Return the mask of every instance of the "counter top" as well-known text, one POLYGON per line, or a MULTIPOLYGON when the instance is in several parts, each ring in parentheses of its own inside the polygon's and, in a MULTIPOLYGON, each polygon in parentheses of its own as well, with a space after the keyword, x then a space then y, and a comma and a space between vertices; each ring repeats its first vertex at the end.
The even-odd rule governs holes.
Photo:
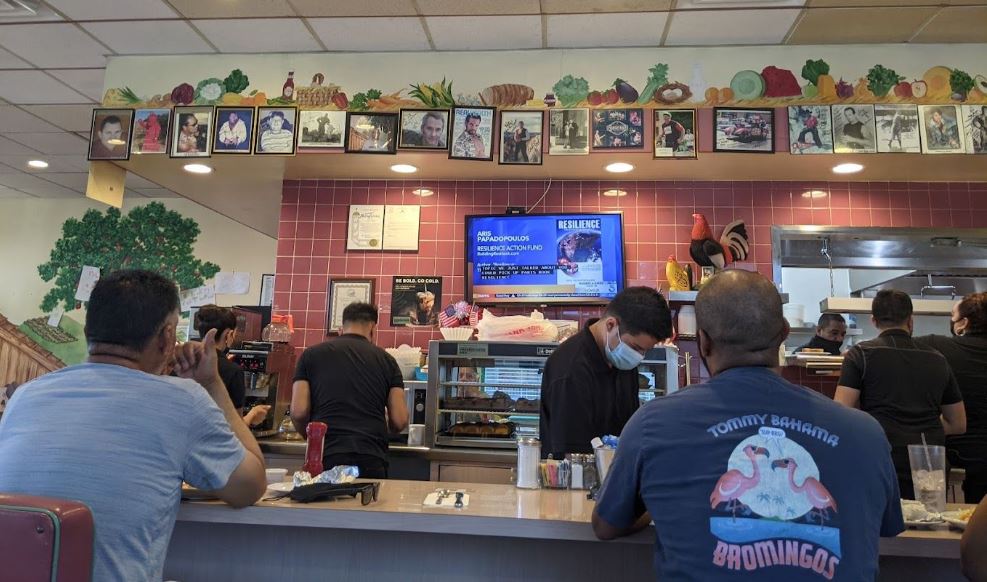
MULTIPOLYGON (((516 463, 517 454, 516 449, 491 449, 460 447, 439 447, 431 448, 423 446, 412 446, 397 444, 389 444, 389 454, 394 457, 420 457, 430 461, 460 461, 505 463, 512 464, 516 463)), ((305 441, 286 441, 276 438, 257 439, 262 452, 266 454, 304 457, 306 445, 305 441)))

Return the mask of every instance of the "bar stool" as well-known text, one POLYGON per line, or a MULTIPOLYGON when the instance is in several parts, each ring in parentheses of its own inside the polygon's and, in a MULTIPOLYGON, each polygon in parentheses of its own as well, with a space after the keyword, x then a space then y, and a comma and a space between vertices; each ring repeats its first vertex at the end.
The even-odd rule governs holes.
POLYGON ((951 467, 948 477, 948 482, 947 501, 954 503, 965 502, 965 498, 963 494, 962 486, 965 479, 966 469, 951 467), (957 501, 958 497, 962 501, 957 501))
POLYGON ((42 581, 65 582, 90 582, 92 578, 94 533, 92 515, 88 507, 80 502, 53 498, 14 494, 0 494, 0 562, 4 569, 4 579, 26 582, 42 581))

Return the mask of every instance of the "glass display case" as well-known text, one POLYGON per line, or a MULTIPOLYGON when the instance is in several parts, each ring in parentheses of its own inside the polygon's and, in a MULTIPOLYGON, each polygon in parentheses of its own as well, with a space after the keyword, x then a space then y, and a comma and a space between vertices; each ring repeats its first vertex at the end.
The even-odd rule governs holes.
MULTIPOLYGON (((428 361, 429 372, 426 399, 426 445, 430 447, 469 447, 514 449, 518 437, 538 437, 541 379, 546 359, 558 347, 557 343, 450 341, 432 341, 429 348, 428 361)), ((650 351, 639 368, 640 396, 642 403, 673 392, 678 389, 677 351, 672 348, 657 348, 650 351)))

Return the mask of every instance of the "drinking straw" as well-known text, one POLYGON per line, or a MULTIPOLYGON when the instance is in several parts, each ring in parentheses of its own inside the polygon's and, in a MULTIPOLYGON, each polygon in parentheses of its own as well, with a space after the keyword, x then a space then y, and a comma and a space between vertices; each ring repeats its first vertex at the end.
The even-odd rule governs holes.
POLYGON ((923 450, 927 464, 929 473, 932 473, 931 459, 925 434, 921 432, 921 437, 923 445, 923 450))

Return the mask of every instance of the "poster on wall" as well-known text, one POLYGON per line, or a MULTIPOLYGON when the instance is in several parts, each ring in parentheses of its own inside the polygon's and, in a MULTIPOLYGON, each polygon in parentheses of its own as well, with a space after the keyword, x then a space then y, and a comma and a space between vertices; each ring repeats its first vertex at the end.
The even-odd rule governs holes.
POLYGON ((914 105, 894 104, 880 104, 874 106, 877 138, 877 152, 882 153, 921 153, 918 107, 914 105))
POLYGON ((412 276, 394 276, 393 281, 391 307, 391 325, 395 327, 408 326, 438 326, 438 312, 442 303, 442 277, 412 276))
POLYGON ((384 236, 382 250, 404 250, 417 251, 419 247, 420 207, 415 205, 386 205, 383 221, 383 230, 384 236))
POLYGON ((795 154, 832 154, 834 150, 832 132, 831 113, 828 106, 810 105, 792 106, 788 108, 790 142, 790 153, 795 154))
POLYGON ((967 138, 967 153, 976 154, 987 154, 987 105, 962 105, 964 116, 964 127, 967 138))
POLYGON ((714 152, 774 153, 774 109, 750 109, 714 108, 714 152))
POLYGON ((100 268, 92 266, 84 266, 80 276, 74 298, 78 301, 88 302, 93 289, 100 278, 100 268))
POLYGON ((136 109, 131 148, 131 154, 167 154, 167 142, 171 127, 172 113, 171 109, 157 108, 153 109, 136 109))
POLYGON ((937 154, 965 153, 966 147, 959 106, 953 105, 919 105, 920 128, 922 143, 922 153, 937 154))
POLYGON ((349 211, 349 220, 347 242, 347 250, 380 250, 382 245, 385 209, 385 205, 351 205, 349 211))
POLYGON ((550 114, 550 136, 549 155, 588 155, 590 147, 589 140, 589 110, 584 108, 574 109, 551 109, 550 114))
POLYGON ((696 111, 691 109, 667 109, 663 110, 655 109, 654 113, 654 158, 696 158, 696 138, 695 134, 696 120, 696 111))
POLYGON ((634 149, 644 149, 644 109, 605 109, 593 111, 592 123, 593 137, 592 149, 597 150, 634 149))
POLYGON ((832 105, 834 144, 835 153, 875 153, 877 149, 875 134, 874 105, 853 104, 855 105, 832 105))

